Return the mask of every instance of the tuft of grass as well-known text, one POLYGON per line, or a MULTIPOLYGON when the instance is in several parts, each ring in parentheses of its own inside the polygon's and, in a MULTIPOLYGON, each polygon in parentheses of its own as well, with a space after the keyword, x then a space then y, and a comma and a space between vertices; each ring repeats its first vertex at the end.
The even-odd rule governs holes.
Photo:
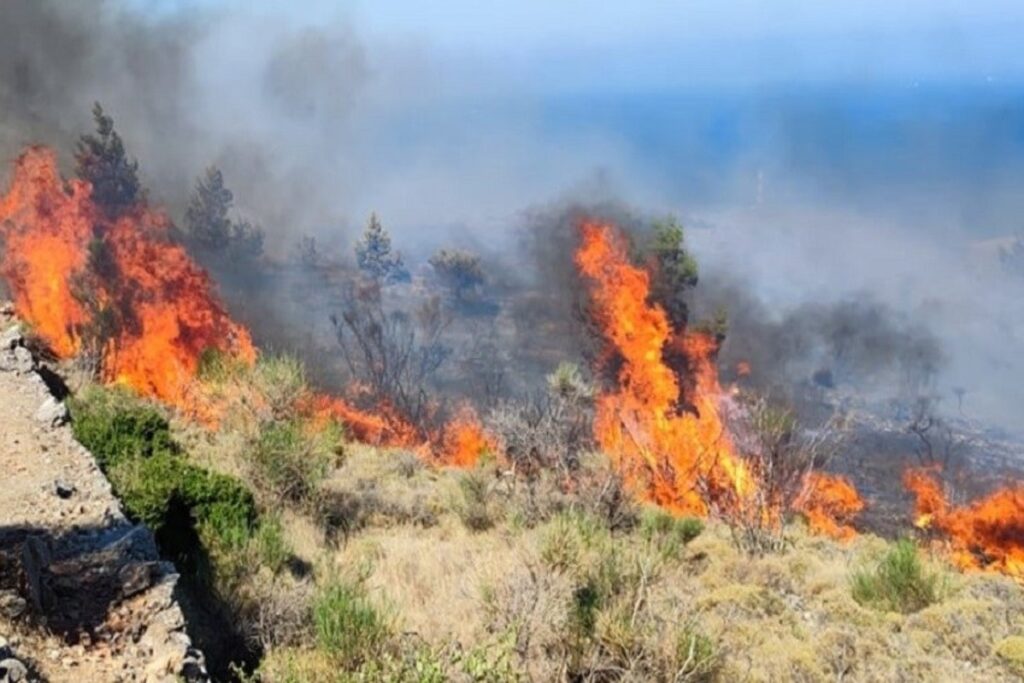
POLYGON ((717 644, 710 637, 693 627, 689 625, 679 633, 676 642, 673 681, 713 681, 721 665, 721 655, 717 644))
POLYGON ((921 610, 939 600, 939 576, 926 570, 920 557, 918 547, 909 539, 902 539, 895 544, 872 569, 856 571, 852 578, 852 595, 859 604, 906 614, 921 610))
POLYGON ((276 516, 263 516, 253 536, 252 542, 261 565, 268 568, 275 575, 284 570, 292 556, 292 550, 285 538, 282 524, 280 518, 276 516))
POLYGON ((650 508, 642 513, 640 521, 640 533, 647 542, 652 544, 665 559, 677 559, 685 546, 700 535, 704 529, 704 524, 700 519, 686 517, 678 518, 660 509, 650 508))
POLYGON ((321 589, 313 604, 313 616, 317 645, 330 656, 341 667, 348 670, 356 670, 365 663, 374 661, 380 658, 391 635, 391 625, 389 619, 373 604, 360 584, 346 581, 339 578, 331 578, 321 589))

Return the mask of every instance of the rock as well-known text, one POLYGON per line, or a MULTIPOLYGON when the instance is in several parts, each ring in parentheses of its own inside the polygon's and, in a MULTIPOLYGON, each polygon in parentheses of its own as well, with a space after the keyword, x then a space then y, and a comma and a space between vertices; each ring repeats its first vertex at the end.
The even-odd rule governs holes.
POLYGON ((0 592, 0 614, 10 620, 16 619, 22 615, 27 608, 27 601, 11 589, 0 592))
POLYGON ((75 486, 63 480, 59 479, 54 482, 54 488, 56 495, 62 499, 69 499, 77 490, 75 486))
POLYGON ((0 333, 0 349, 5 350, 12 350, 16 347, 22 345, 23 341, 23 334, 20 325, 13 325, 0 333))
POLYGON ((7 639, 0 635, 0 660, 8 659, 12 657, 12 652, 8 643, 7 639))
POLYGON ((12 658, 8 658, 0 661, 0 683, 13 683, 27 680, 28 676, 28 670, 19 660, 12 658))
POLYGON ((118 579, 122 597, 126 598, 137 594, 149 588, 160 571, 160 563, 153 561, 147 562, 137 562, 124 565, 118 572, 118 579))
POLYGON ((35 361, 30 351, 26 348, 22 346, 18 346, 13 351, 13 369, 20 373, 30 372, 35 366, 35 361))
POLYGON ((23 550, 22 565, 27 577, 29 597, 37 611, 41 613, 47 609, 50 603, 48 587, 44 583, 44 574, 52 561, 49 549, 44 539, 38 536, 29 536, 24 543, 23 550))
POLYGON ((69 413, 65 404, 50 396, 39 407, 35 414, 35 419, 47 426, 52 428, 65 424, 69 419, 69 413))

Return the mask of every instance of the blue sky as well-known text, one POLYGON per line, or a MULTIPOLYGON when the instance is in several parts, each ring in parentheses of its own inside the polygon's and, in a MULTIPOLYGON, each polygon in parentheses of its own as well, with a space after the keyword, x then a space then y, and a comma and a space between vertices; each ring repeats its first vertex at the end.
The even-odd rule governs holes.
MULTIPOLYGON (((420 45, 456 60, 469 59, 529 81, 541 89, 633 89, 711 85, 852 81, 965 81, 1018 80, 1024 77, 1024 57, 1018 47, 1024 31, 1024 3, 1018 1, 906 0, 900 2, 832 0, 699 0, 611 2, 572 0, 511 2, 474 2, 469 0, 342 2, 315 0, 294 4, 260 0, 157 0, 156 5, 167 8, 195 5, 274 15, 299 24, 350 23, 367 39, 420 45)), ((135 0, 136 4, 152 8, 155 3, 135 0)))

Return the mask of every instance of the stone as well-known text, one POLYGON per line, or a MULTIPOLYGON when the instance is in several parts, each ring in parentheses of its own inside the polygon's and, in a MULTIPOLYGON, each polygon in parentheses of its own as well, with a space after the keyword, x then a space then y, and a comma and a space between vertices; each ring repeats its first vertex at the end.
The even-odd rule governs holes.
POLYGON ((19 660, 12 658, 8 658, 0 661, 0 683, 14 683, 28 680, 28 670, 19 660))
POLYGON ((39 407, 35 414, 35 419, 39 422, 49 427, 54 428, 65 424, 69 419, 69 413, 66 405, 50 395, 39 407))
POLYGON ((0 349, 9 351, 23 344, 23 334, 20 325, 12 325, 0 333, 0 349))
POLYGON ((78 490, 75 486, 61 479, 59 479, 54 482, 54 490, 57 496, 62 499, 68 499, 78 490))
POLYGON ((152 585, 154 579, 160 572, 160 562, 149 561, 151 562, 134 562, 123 566, 118 572, 118 579, 122 597, 127 598, 146 590, 152 585))
POLYGON ((12 368, 20 373, 30 372, 35 366, 35 362, 31 352, 26 348, 22 346, 18 346, 13 351, 13 361, 12 368))
POLYGON ((0 614, 10 620, 18 619, 27 609, 27 603, 25 599, 12 590, 0 591, 0 614))
POLYGON ((30 600, 37 611, 42 613, 50 606, 49 591, 44 581, 44 575, 51 562, 50 550, 44 539, 38 536, 29 536, 25 541, 22 554, 22 565, 26 575, 30 600))

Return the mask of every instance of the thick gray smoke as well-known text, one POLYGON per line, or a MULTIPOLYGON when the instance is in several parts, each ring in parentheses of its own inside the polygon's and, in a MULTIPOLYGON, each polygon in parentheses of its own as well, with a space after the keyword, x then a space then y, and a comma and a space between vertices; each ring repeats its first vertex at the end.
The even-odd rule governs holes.
MULTIPOLYGON (((946 408, 1013 427, 1024 398, 1024 280, 1002 273, 993 246, 977 240, 1018 225, 1020 163, 993 163, 986 151, 1000 148, 1019 109, 997 102, 976 118, 936 116, 948 99, 922 100, 892 136, 869 140, 875 120, 848 109, 840 96, 816 109, 801 101, 787 107, 767 96, 751 105, 717 91, 714 108, 701 92, 626 112, 599 98, 548 98, 512 76, 414 38, 400 41, 367 33, 341 13, 334 20, 300 20, 297 15, 199 6, 149 16, 128 0, 3 0, 0 10, 0 156, 7 162, 27 143, 55 146, 68 166, 76 136, 91 129, 90 108, 99 99, 114 119, 153 197, 179 218, 195 178, 211 163, 222 168, 240 213, 265 229, 270 256, 283 260, 301 235, 315 235, 322 253, 334 263, 351 257, 351 244, 371 210, 378 211, 413 271, 423 268, 427 251, 451 244, 483 251, 492 296, 505 299, 517 326, 510 355, 539 375, 562 356, 581 351, 579 330, 573 330, 572 205, 592 207, 634 229, 652 214, 674 211, 682 217, 703 273, 693 306, 699 315, 725 305, 733 324, 722 361, 748 360, 765 385, 818 381, 902 391, 913 385, 945 396, 946 408), (608 198, 618 197, 641 211, 626 211, 608 198), (644 149, 623 130, 641 130, 644 149)), ((312 336, 329 336, 329 294, 315 307, 306 282, 280 272, 257 289, 242 281, 243 318, 312 330, 312 336), (258 302, 280 302, 272 312, 259 309, 258 302)))

